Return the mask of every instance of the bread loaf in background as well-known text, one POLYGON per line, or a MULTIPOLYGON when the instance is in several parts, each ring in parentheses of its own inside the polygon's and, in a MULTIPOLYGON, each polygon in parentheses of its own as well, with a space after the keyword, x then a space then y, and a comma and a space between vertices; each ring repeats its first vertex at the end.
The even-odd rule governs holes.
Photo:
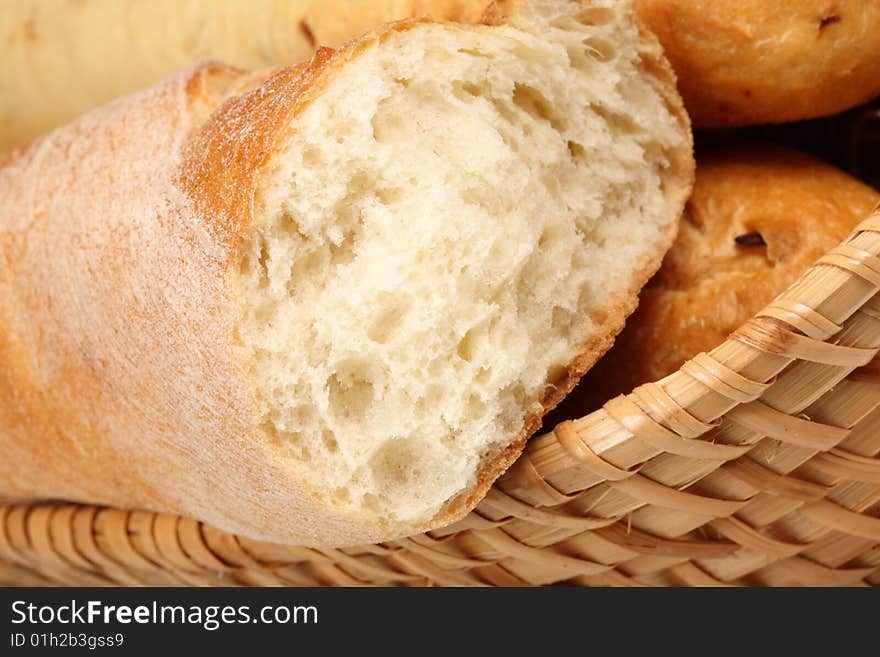
POLYGON ((0 180, 0 497, 61 499, 176 513, 251 537, 287 543, 336 545, 385 540, 450 522, 465 514, 517 455, 547 409, 555 405, 608 347, 673 240, 693 174, 690 130, 671 72, 651 34, 638 31, 629 4, 613 1, 515 0, 495 4, 482 26, 410 21, 385 26, 337 51, 323 50, 308 64, 260 76, 209 65, 98 109, 4 158, 0 180))
MULTIPOLYGON (((143 0, 17 0, 7 3, 0 14, 0 39, 5 47, 0 65, 0 152, 62 124, 98 104, 156 82, 170 73, 212 59, 248 69, 297 63, 309 58, 318 46, 336 46, 386 21, 426 15, 443 20, 478 22, 490 0, 143 0)), ((636 0, 639 16, 658 36, 676 72, 687 108, 697 128, 785 122, 828 115, 861 103, 880 94, 880 2, 870 0, 806 0, 799 2, 708 0, 636 0)))
POLYGON ((765 143, 735 143, 722 141, 698 147, 696 183, 682 219, 679 235, 658 273, 641 292, 639 306, 612 348, 547 420, 550 425, 587 414, 618 394, 626 394, 640 384, 655 381, 677 370, 686 360, 717 345, 797 279, 812 264, 841 241, 880 201, 879 192, 815 157, 765 143))
POLYGON ((248 69, 296 64, 308 59, 320 45, 334 47, 388 21, 427 15, 440 20, 478 21, 488 2, 482 0, 180 0, 8 0, 0 11, 0 40, 3 56, 0 60, 0 151, 20 144, 59 125, 104 102, 155 83, 169 75, 202 62, 213 60, 248 69))
POLYGON ((860 104, 880 95, 880 1, 870 0, 637 0, 638 13, 657 35, 679 79, 679 89, 696 128, 726 127, 795 121, 833 114, 860 104))

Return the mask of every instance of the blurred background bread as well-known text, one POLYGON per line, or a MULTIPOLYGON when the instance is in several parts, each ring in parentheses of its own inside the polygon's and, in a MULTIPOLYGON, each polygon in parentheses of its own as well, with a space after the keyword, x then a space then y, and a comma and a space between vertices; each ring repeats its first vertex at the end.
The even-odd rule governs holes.
MULTIPOLYGON (((301 62, 321 46, 336 46, 386 21, 430 14, 434 19, 477 22, 491 0, 164 0, 17 0, 5 3, 0 14, 0 41, 5 44, 0 67, 0 151, 22 143, 71 119, 91 107, 162 79, 171 73, 209 59, 249 69, 301 62)), ((880 3, 876 0, 803 0, 796 2, 753 0, 635 0, 640 17, 658 36, 678 77, 680 91, 696 128, 740 126, 790 121, 825 116, 860 104, 880 94, 880 3)))
MULTIPOLYGON (((0 62, 0 151, 33 138, 110 99, 157 82, 172 73, 211 59, 248 69, 302 62, 320 46, 335 47, 387 21, 425 15, 440 20, 478 22, 492 0, 157 0, 9 0, 0 11, 0 38, 4 55, 0 62)), ((658 37, 678 77, 679 88, 695 128, 734 127, 795 121, 832 115, 880 96, 880 3, 876 0, 740 0, 634 0, 639 17, 658 37)))
POLYGON ((763 143, 718 142, 698 147, 696 184, 682 219, 679 235, 658 273, 641 292, 639 305, 612 349, 546 421, 546 426, 587 414, 615 396, 627 393, 642 383, 658 380, 678 369, 688 359, 721 343, 728 335, 798 278, 812 263, 837 244, 880 202, 880 193, 822 160, 790 149, 763 143))
POLYGON ((860 104, 880 94, 880 1, 870 0, 637 0, 638 13, 659 38, 679 78, 679 89, 696 128, 787 122, 829 115, 860 104))
POLYGON ((0 151, 15 146, 70 120, 87 110, 111 99, 155 83, 173 73, 204 61, 213 60, 248 69, 296 63, 308 59, 319 45, 335 47, 383 23, 401 18, 430 15, 438 19, 477 22, 487 4, 487 0, 192 0, 7 0, 0 11, 0 41, 3 45, 3 56, 0 60, 0 151))

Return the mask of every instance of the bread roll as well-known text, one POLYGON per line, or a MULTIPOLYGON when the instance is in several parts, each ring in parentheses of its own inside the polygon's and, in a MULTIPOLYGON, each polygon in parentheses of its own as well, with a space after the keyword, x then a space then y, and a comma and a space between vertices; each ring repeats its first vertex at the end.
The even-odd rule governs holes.
POLYGON ((786 122, 834 114, 880 95, 880 2, 876 0, 738 0, 636 0, 639 15, 657 35, 679 79, 679 88, 695 127, 721 127, 786 122))
POLYGON ((497 4, 481 26, 412 21, 392 24, 337 51, 323 50, 308 65, 253 77, 220 65, 200 69, 98 109, 8 157, 0 172, 0 453, 0 494, 14 499, 57 498, 177 513, 255 538, 308 545, 341 545, 390 539, 462 517, 519 453, 546 409, 556 404, 611 342, 672 240, 691 181, 693 164, 687 119, 656 41, 636 29, 629 4, 611 1, 524 0, 497 4))
POLYGON ((0 151, 37 136, 106 101, 157 82, 168 75, 207 60, 217 60, 247 69, 303 62, 313 54, 317 45, 337 46, 387 21, 426 15, 441 19, 477 22, 489 0, 254 0, 17 0, 5 2, 0 13, 0 40, 3 44, 3 57, 0 61, 0 151))
POLYGON ((709 351, 795 281, 811 265, 840 242, 880 201, 880 193, 819 159, 786 148, 758 143, 720 143, 698 149, 696 183, 682 220, 679 236, 659 271, 641 293, 639 306, 614 346, 548 420, 572 419, 594 410, 613 397, 628 393, 640 384, 661 379, 700 352, 709 351))

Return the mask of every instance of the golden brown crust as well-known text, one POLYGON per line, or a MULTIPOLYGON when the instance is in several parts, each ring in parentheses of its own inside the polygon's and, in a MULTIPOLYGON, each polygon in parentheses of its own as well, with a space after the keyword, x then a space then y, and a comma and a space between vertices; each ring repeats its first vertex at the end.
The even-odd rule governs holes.
MULTIPOLYGON (((0 172, 0 192, 7 201, 0 211, 0 353, 0 393, 15 402, 0 409, 0 495, 9 498, 59 498, 131 508, 145 508, 196 517, 224 529, 265 540, 343 545, 428 529, 425 523, 392 526, 328 509, 259 438, 252 387, 234 342, 234 293, 228 273, 239 235, 250 226, 254 197, 267 160, 283 141, 289 125, 346 62, 392 33, 412 29, 415 21, 389 25, 337 51, 321 50, 309 64, 255 76, 219 66, 203 68, 97 110, 15 154, 0 172), (117 176, 125 176, 125 185, 114 185, 117 176)), ((548 392, 544 406, 552 407, 607 347, 635 303, 636 292, 659 265, 660 249, 635 272, 628 291, 620 296, 562 382, 548 392)), ((520 437, 503 452, 486 460, 476 489, 449 504, 430 526, 452 521, 468 511, 521 451, 527 436, 538 427, 541 413, 533 414, 520 437)), ((674 157, 665 188, 671 210, 665 236, 670 244, 692 175, 690 143, 686 140, 674 157)), ((658 46, 646 36, 643 54, 645 65, 666 74, 658 46)), ((670 108, 686 128, 688 121, 670 81, 660 82, 670 108)))
POLYGON ((659 38, 679 78, 679 90, 696 127, 737 126, 798 120, 833 114, 880 95, 880 4, 874 0, 800 0, 796 2, 769 2, 762 0, 636 0, 638 13, 659 38))
POLYGON ((552 421, 581 417, 616 395, 628 393, 639 384, 660 379, 678 369, 684 361, 721 343, 728 335, 792 283, 812 263, 841 241, 880 200, 880 193, 814 157, 767 144, 748 143, 736 145, 721 143, 698 149, 697 181, 682 220, 679 237, 657 274, 641 293, 640 304, 612 350, 603 358, 553 416, 552 421))

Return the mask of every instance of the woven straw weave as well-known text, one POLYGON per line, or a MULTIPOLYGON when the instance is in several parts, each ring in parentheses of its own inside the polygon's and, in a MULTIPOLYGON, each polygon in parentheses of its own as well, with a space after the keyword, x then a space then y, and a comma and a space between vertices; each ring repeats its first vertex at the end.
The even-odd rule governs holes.
POLYGON ((0 506, 0 582, 10 584, 149 585, 547 585, 880 585, 880 358, 880 211, 862 223, 843 244, 817 262, 792 287, 710 353, 697 356, 672 375, 608 402, 601 410, 531 440, 525 453, 464 521, 425 534, 382 544, 334 550, 319 550, 268 544, 230 535, 192 520, 152 513, 63 504, 0 506))

